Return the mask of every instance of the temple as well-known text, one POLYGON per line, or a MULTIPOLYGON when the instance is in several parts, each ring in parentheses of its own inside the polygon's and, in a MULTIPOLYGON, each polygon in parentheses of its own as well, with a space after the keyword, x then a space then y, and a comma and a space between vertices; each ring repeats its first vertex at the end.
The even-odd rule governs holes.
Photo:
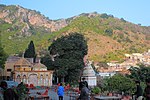
POLYGON ((83 70, 82 77, 84 77, 86 81, 87 81, 89 86, 92 87, 97 85, 97 83, 96 74, 91 65, 91 63, 92 62, 88 61, 85 66, 83 70))
POLYGON ((53 71, 51 70, 47 70, 47 67, 44 65, 40 63, 40 59, 38 62, 35 63, 31 62, 33 61, 22 57, 19 57, 15 59, 8 59, 6 64, 5 67, 5 74, 8 76, 12 77, 13 80, 19 83, 22 82, 25 84, 33 84, 35 86, 52 86, 52 81, 53 71), (10 63, 13 61, 15 63, 10 63), (11 71, 11 75, 10 73, 11 71))

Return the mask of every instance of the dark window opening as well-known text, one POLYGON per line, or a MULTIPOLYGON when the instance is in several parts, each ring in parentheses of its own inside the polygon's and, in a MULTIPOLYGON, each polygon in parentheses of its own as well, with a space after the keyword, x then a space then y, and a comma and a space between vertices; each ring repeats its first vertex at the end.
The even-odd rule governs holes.
POLYGON ((11 72, 12 69, 7 69, 7 72, 11 72))

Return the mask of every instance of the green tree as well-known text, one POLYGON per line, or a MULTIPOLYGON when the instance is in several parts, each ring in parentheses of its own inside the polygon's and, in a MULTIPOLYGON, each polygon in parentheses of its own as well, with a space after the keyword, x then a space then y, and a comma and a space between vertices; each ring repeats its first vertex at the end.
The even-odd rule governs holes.
POLYGON ((34 63, 35 61, 36 56, 35 49, 33 41, 30 41, 30 44, 29 44, 27 49, 25 50, 24 57, 27 58, 33 58, 34 59, 34 63))
POLYGON ((79 79, 80 73, 84 65, 83 57, 87 54, 88 47, 87 49, 87 42, 84 37, 84 36, 78 33, 70 33, 69 35, 63 36, 59 38, 58 39, 53 41, 53 42, 49 48, 50 53, 53 63, 53 64, 57 77, 64 78, 67 80, 65 81, 72 82, 77 81, 79 79))
POLYGON ((4 68, 5 60, 6 62, 7 57, 6 53, 5 53, 1 43, 1 40, 0 42, 0 68, 4 68))
POLYGON ((50 57, 49 53, 48 55, 47 53, 45 56, 41 58, 41 63, 45 65, 46 67, 47 65, 47 69, 50 70, 54 70, 54 68, 53 63, 54 63, 50 57))
POLYGON ((131 74, 127 76, 134 80, 139 80, 143 82, 146 82, 144 81, 148 78, 150 78, 150 66, 145 67, 147 66, 143 65, 144 64, 139 65, 139 67, 131 67, 129 70, 131 74))
POLYGON ((102 18, 106 18, 107 20, 110 16, 105 13, 104 13, 103 14, 102 13, 100 17, 102 18))
POLYGON ((127 21, 123 18, 119 19, 123 22, 125 22, 127 21))
POLYGON ((108 84, 104 84, 106 85, 106 89, 108 89, 110 91, 122 92, 127 93, 132 93, 135 87, 134 86, 134 82, 129 78, 128 78, 125 76, 118 74, 117 74, 113 76, 109 78, 108 78, 106 82, 108 84))

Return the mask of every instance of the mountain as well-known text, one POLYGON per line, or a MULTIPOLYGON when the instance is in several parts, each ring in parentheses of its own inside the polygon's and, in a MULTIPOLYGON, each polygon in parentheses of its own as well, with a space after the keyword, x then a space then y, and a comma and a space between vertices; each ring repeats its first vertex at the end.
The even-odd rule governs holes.
POLYGON ((20 6, 16 5, 17 6, 12 5, 10 6, 0 5, 0 22, 1 28, 0 26, 1 36, 1 41, 4 46, 5 51, 9 54, 21 52, 25 51, 25 48, 27 48, 27 44, 28 44, 30 40, 34 40, 35 43, 37 48, 39 49, 44 47, 44 49, 47 45, 45 47, 45 44, 49 44, 47 42, 49 41, 46 41, 56 35, 51 32, 57 31, 62 28, 68 25, 66 20, 65 19, 55 20, 50 20, 46 17, 45 16, 40 14, 41 13, 34 10, 32 10, 26 9, 20 6))
POLYGON ((150 47, 150 27, 143 26, 134 24, 125 20, 125 19, 121 18, 121 19, 117 18, 112 15, 105 14, 99 14, 95 12, 91 13, 83 13, 79 15, 66 19, 51 20, 38 12, 38 11, 26 9, 17 5, 17 6, 12 5, 10 6, 0 5, 0 23, 1 41, 4 47, 4 50, 9 54, 24 52, 27 47, 27 46, 31 40, 33 40, 36 47, 37 52, 39 52, 47 50, 47 49, 50 44, 52 40, 63 35, 67 35, 68 33, 77 32, 83 34, 86 38, 88 42, 88 59, 98 62, 103 61, 117 60, 122 61, 125 53, 142 52, 147 51, 150 47))

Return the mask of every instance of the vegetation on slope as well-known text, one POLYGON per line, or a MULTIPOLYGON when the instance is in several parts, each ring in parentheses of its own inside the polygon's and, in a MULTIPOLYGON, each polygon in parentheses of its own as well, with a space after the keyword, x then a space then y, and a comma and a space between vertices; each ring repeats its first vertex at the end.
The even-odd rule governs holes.
POLYGON ((104 14, 93 16, 92 17, 87 14, 86 16, 84 15, 79 16, 72 20, 70 24, 66 27, 57 32, 59 33, 63 33, 63 35, 67 34, 71 32, 78 32, 83 33, 88 41, 89 49, 88 55, 89 59, 96 61, 101 61, 106 62, 111 60, 115 60, 122 61, 125 53, 129 53, 142 52, 147 51, 147 50, 150 46, 148 43, 150 42, 148 38, 150 30, 146 27, 144 27, 130 23, 126 21, 122 18, 122 19, 115 18, 111 15, 104 14))
POLYGON ((75 32, 81 33, 86 37, 88 44, 88 58, 95 61, 100 62, 100 61, 105 62, 112 60, 115 60, 122 61, 123 58, 125 53, 142 52, 146 51, 149 49, 150 45, 150 27, 147 27, 133 24, 129 22, 128 22, 122 18, 120 19, 116 18, 112 15, 102 14, 97 14, 96 12, 92 13, 84 13, 78 16, 77 16, 64 20, 69 24, 65 27, 60 29, 60 27, 59 20, 53 21, 55 24, 54 23, 55 29, 54 27, 55 32, 52 32, 50 28, 42 26, 37 23, 36 24, 30 23, 28 18, 26 18, 25 13, 30 12, 35 12, 31 14, 37 14, 39 18, 43 18, 41 20, 45 21, 46 24, 42 24, 45 25, 52 25, 49 20, 38 12, 30 10, 28 12, 28 9, 22 10, 25 8, 20 7, 16 8, 16 6, 6 6, 0 5, 1 8, 0 13, 2 9, 3 10, 8 9, 10 14, 5 18, 0 18, 0 25, 1 25, 0 29, 1 37, 2 35, 1 41, 5 51, 7 54, 11 54, 20 53, 24 52, 27 47, 27 46, 31 40, 34 42, 35 46, 36 52, 40 53, 41 51, 45 51, 51 43, 53 39, 56 39, 56 37, 60 37, 67 34, 75 32), (17 13, 20 14, 17 10, 17 9, 21 9, 22 13, 19 18, 14 18, 18 15, 14 15, 17 13), (5 21, 8 20, 8 22, 5 21))
POLYGON ((1 25, 0 30, 1 36, 1 38, 2 36, 1 41, 7 54, 13 54, 20 53, 24 52, 28 45, 31 40, 33 40, 35 44, 36 49, 37 51, 41 51, 43 49, 47 49, 49 44, 48 40, 55 37, 56 34, 52 34, 49 32, 50 33, 46 32, 44 33, 42 29, 42 27, 36 28, 31 30, 36 34, 33 34, 33 35, 26 37, 28 36, 16 36, 16 32, 17 33, 20 31, 18 30, 13 30, 12 28, 12 24, 4 23, 2 24, 1 25))

